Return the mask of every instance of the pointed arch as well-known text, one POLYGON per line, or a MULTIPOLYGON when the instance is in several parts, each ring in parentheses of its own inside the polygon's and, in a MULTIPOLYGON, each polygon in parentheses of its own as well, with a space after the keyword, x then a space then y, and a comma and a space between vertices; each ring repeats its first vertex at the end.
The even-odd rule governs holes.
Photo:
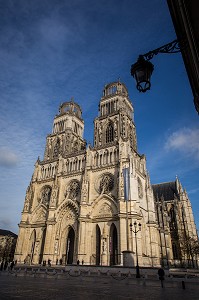
POLYGON ((58 209, 57 215, 57 219, 59 220, 62 219, 63 215, 68 211, 68 209, 72 211, 73 211, 75 216, 78 217, 79 213, 79 208, 77 204, 73 201, 69 199, 66 200, 62 203, 60 205, 58 209))
POLYGON ((104 195, 101 195, 96 199, 92 205, 91 216, 92 217, 95 219, 96 218, 101 218, 105 217, 107 218, 111 218, 116 215, 118 211, 117 206, 114 200, 108 195, 102 194, 104 195))
POLYGON ((40 253, 39 258, 39 264, 41 264, 43 260, 44 249, 46 234, 46 228, 44 228, 42 232, 41 243, 40 253))
POLYGON ((72 226, 69 226, 69 228, 66 244, 66 264, 72 264, 74 259, 74 255, 75 239, 75 232, 72 226))
POLYGON ((58 136, 54 145, 53 156, 55 158, 57 158, 58 157, 60 149, 60 140, 58 136))
POLYGON ((106 137, 106 143, 110 143, 114 141, 114 126, 112 122, 111 122, 107 125, 105 135, 106 133, 105 139, 106 137))
POLYGON ((31 234, 30 236, 29 245, 29 252, 28 254, 30 258, 30 263, 32 263, 34 253, 35 249, 36 237, 36 230, 34 229, 31 234))
POLYGON ((43 205, 45 204, 40 203, 42 204, 38 204, 40 205, 36 207, 32 214, 31 223, 45 223, 47 218, 47 211, 45 206, 43 205))
POLYGON ((62 203, 58 209, 58 211, 56 217, 56 239, 59 239, 63 237, 63 232, 65 232, 69 225, 70 226, 75 226, 76 229, 77 224, 77 220, 79 213, 79 208, 77 204, 73 201, 69 200, 65 200, 63 204, 62 203))
POLYGON ((40 203, 41 203, 46 207, 48 207, 50 202, 51 193, 52 191, 52 187, 50 185, 46 185, 41 188, 39 197, 40 199, 40 203))

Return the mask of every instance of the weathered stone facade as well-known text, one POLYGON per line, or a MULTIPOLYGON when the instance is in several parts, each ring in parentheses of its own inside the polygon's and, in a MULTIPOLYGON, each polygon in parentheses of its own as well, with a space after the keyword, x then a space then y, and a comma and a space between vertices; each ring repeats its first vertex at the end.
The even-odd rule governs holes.
POLYGON ((10 262, 13 261, 15 250, 16 243, 17 239, 17 235, 14 233, 8 230, 6 230, 0 229, 0 263, 10 262))
POLYGON ((157 219, 156 208, 152 187, 147 173, 145 156, 138 153, 137 148, 136 130, 133 116, 134 111, 125 85, 119 82, 115 82, 105 86, 99 106, 99 115, 94 122, 94 146, 87 145, 83 137, 84 124, 80 107, 72 101, 63 103, 54 119, 52 133, 47 136, 45 153, 43 161, 37 160, 32 178, 27 191, 19 229, 19 235, 15 255, 18 262, 25 262, 36 264, 51 260, 52 264, 60 263, 67 264, 76 263, 83 260, 85 264, 98 265, 114 265, 123 263, 123 251, 129 250, 132 258, 131 265, 136 265, 136 239, 139 265, 144 266, 159 266, 161 261, 159 226, 157 219), (129 169, 129 201, 125 201, 125 184, 123 174, 125 168, 129 169), (134 227, 130 227, 135 221, 141 224, 141 228, 138 232, 135 241, 134 227))

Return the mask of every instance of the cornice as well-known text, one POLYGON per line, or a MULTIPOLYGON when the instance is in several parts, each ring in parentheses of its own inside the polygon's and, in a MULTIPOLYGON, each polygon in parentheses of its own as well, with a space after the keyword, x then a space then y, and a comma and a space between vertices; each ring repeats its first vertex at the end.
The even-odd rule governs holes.
POLYGON ((105 170, 109 170, 115 168, 113 167, 118 167, 119 164, 117 163, 118 164, 114 164, 110 166, 104 165, 106 166, 101 166, 93 167, 90 169, 94 172, 98 172, 99 170, 99 169, 103 171, 105 170))

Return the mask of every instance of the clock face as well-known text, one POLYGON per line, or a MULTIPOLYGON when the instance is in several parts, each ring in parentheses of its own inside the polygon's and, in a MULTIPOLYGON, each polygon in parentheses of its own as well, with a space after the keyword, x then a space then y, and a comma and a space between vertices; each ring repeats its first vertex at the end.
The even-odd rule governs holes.
POLYGON ((143 188, 142 183, 139 177, 138 176, 137 182, 138 180, 138 194, 139 198, 143 198, 143 188))

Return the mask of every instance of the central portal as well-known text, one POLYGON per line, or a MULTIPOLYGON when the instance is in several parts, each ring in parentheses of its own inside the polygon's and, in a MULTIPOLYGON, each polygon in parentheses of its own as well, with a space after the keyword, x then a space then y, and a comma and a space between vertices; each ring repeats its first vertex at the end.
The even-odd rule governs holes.
POLYGON ((75 234, 75 233, 72 227, 71 228, 70 226, 67 240, 66 253, 66 264, 71 264, 73 263, 74 251, 75 234))

